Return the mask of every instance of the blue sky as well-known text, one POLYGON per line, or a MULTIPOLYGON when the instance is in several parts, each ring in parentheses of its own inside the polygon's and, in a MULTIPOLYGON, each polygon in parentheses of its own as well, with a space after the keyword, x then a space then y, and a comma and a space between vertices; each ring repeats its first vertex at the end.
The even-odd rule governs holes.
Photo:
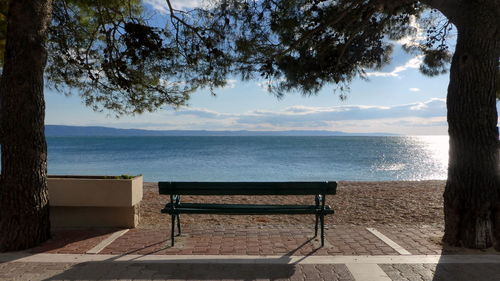
MULTIPOLYGON (((161 108, 157 112, 134 116, 127 116, 117 119, 108 113, 97 113, 85 107, 78 96, 68 97, 46 89, 46 124, 79 125, 89 126, 93 125, 123 128, 136 128, 156 130, 180 129, 187 130, 333 130, 349 132, 383 132, 410 135, 430 135, 447 134, 445 97, 449 78, 447 74, 431 78, 421 75, 418 70, 422 58, 407 55, 396 43, 392 63, 378 72, 368 70, 369 82, 360 79, 353 81, 347 100, 341 101, 330 86, 326 87, 316 96, 304 97, 297 93, 290 93, 280 100, 265 91, 265 81, 251 81, 243 82, 236 79, 230 79, 226 88, 216 90, 217 97, 211 96, 208 90, 200 90, 192 95, 188 106, 175 110, 171 108, 161 108)), ((160 14, 165 12, 164 0, 145 0, 148 5, 160 14)), ((198 0, 178 0, 176 4, 178 8, 189 8, 198 5, 198 0)))

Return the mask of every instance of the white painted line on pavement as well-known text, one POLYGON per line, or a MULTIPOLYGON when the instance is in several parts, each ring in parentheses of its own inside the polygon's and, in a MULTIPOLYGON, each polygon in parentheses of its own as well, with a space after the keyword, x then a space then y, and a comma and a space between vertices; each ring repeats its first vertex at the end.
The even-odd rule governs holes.
POLYGON ((115 232, 111 235, 102 241, 94 247, 86 252, 88 254, 96 254, 100 253, 103 249, 109 245, 117 239, 129 231, 129 229, 125 229, 123 230, 122 230, 115 232))
POLYGON ((386 273, 376 264, 369 264, 353 263, 351 264, 346 264, 347 268, 351 273, 356 281, 392 281, 386 273))
POLYGON ((403 255, 411 255, 411 253, 389 238, 374 228, 365 228, 374 235, 381 240, 400 254, 403 255))
POLYGON ((436 263, 454 264, 458 263, 465 264, 500 264, 500 255, 398 255, 356 256, 258 256, 236 255, 118 255, 86 254, 32 254, 24 252, 12 253, 0 254, 0 262, 36 262, 73 263, 96 262, 112 263, 117 262, 140 263, 160 263, 183 264, 189 263, 206 264, 306 264, 438 264, 436 263))

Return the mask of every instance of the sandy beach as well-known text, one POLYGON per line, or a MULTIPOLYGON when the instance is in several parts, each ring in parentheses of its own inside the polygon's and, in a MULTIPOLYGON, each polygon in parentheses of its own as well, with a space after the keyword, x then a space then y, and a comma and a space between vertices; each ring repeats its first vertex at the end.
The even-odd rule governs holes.
MULTIPOLYGON (((441 226, 443 219, 443 203, 442 196, 444 189, 445 181, 431 180, 433 181, 391 181, 369 182, 339 182, 337 194, 332 196, 327 196, 327 203, 337 212, 332 216, 327 216, 326 223, 338 225, 361 225, 365 226, 388 225, 432 225, 441 226)), ((277 215, 261 216, 195 215, 181 215, 182 224, 208 224, 217 225, 224 224, 261 225, 270 224, 308 224, 314 221, 312 216, 303 215, 297 216, 277 215)), ((159 196, 157 182, 145 182, 144 187, 144 198, 140 208, 141 219, 139 228, 154 229, 169 227, 170 218, 166 215, 160 213, 160 209, 169 201, 169 196, 159 196)), ((180 199, 184 202, 240 203, 272 204, 311 204, 315 199, 311 196, 184 196, 180 199)))

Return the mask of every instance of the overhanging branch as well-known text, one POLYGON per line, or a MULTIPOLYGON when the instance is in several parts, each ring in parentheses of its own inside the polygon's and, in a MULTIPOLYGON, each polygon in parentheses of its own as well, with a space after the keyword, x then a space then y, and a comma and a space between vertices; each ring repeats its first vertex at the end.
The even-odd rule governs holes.
POLYGON ((193 31, 200 40, 205 41, 205 38, 200 34, 198 29, 189 24, 182 19, 178 17, 175 13, 176 10, 173 7, 171 3, 171 0, 166 0, 170 12, 170 16, 171 18, 176 20, 184 26, 189 29, 193 31))
POLYGON ((452 22, 455 23, 455 22, 459 16, 458 9, 459 11, 460 3, 462 1, 456 0, 420 0, 418 1, 429 6, 430 7, 438 10, 444 15, 452 22))

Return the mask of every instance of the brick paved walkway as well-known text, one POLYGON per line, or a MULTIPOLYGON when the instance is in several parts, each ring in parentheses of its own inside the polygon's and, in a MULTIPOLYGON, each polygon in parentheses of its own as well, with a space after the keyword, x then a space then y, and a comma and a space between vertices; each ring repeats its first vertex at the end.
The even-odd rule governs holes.
POLYGON ((394 250, 381 241, 375 236, 362 227, 332 227, 326 231, 326 240, 325 247, 320 248, 319 237, 313 238, 314 231, 311 227, 295 226, 268 226, 259 228, 254 226, 243 227, 225 226, 199 226, 195 227, 185 227, 181 236, 176 238, 176 243, 174 247, 170 247, 169 230, 152 230, 134 229, 125 234, 103 250, 101 254, 131 254, 160 254, 177 255, 194 254, 217 255, 293 255, 386 255, 397 254, 394 250))
POLYGON ((227 256, 204 258, 193 256, 187 259, 177 259, 172 256, 145 256, 135 255, 131 256, 40 254, 33 256, 17 256, 10 259, 4 254, 0 256, 0 280, 311 280, 376 281, 384 280, 407 281, 435 281, 439 280, 454 281, 500 281, 500 255, 483 256, 448 256, 456 258, 448 259, 443 256, 418 256, 408 255, 400 260, 395 256, 373 256, 305 257, 261 257, 227 256), (373 274, 373 269, 377 269, 379 273, 373 274))
MULTIPOLYGON (((248 226, 206 226, 184 227, 182 235, 176 238, 175 248, 170 247, 169 230, 132 229, 105 248, 101 253, 106 254, 168 254, 172 255, 197 254, 225 255, 230 254, 265 255, 284 255, 288 254, 305 255, 313 254, 318 255, 386 255, 397 254, 394 250, 363 227, 355 226, 333 226, 326 230, 326 240, 325 247, 320 248, 319 237, 313 238, 313 227, 269 225, 264 227, 248 226)), ((77 230, 56 232, 52 239, 31 251, 35 252, 66 253, 84 253, 111 234, 114 230, 77 230)))
MULTIPOLYGON (((443 231, 441 227, 431 226, 405 226, 404 228, 381 226, 376 228, 392 240, 413 254, 441 254, 443 250, 441 242, 441 238, 443 235, 443 231)), ((451 254, 451 251, 446 252, 451 254)))
POLYGON ((50 240, 37 247, 32 249, 32 252, 37 253, 47 252, 48 253, 82 254, 84 253, 99 243, 107 237, 119 229, 109 228, 111 229, 91 229, 69 230, 64 230, 54 231, 50 240))
MULTIPOLYGON (((175 247, 170 247, 169 229, 132 229, 99 252, 105 254, 153 254, 186 255, 196 254, 209 255, 325 255, 389 255, 398 254, 395 250, 371 233, 365 227, 357 226, 331 226, 326 229, 326 240, 325 247, 320 248, 319 237, 313 238, 313 230, 311 226, 297 225, 290 226, 280 225, 256 226, 234 225, 196 225, 183 227, 181 236, 176 238, 175 247)), ((441 226, 406 226, 373 226, 380 232, 411 253, 417 255, 458 254, 464 253, 459 249, 443 248, 440 240, 443 234, 441 226)), ((31 250, 36 253, 44 252, 55 253, 85 253, 119 229, 72 230, 56 231, 52 239, 38 247, 31 250)), ((466 251, 470 254, 483 254, 483 251, 466 251)))
POLYGON ((326 246, 320 249, 318 238, 312 239, 313 231, 312 226, 292 225, 245 226, 241 225, 186 225, 181 236, 176 238, 176 246, 170 248, 169 229, 132 229, 109 244, 97 255, 73 255, 85 253, 112 235, 118 229, 96 230, 67 230, 55 232, 53 239, 23 254, 30 257, 34 254, 46 253, 31 260, 4 259, 0 254, 0 280, 202 280, 352 280, 361 281, 394 280, 409 281, 468 280, 487 281, 500 280, 500 257, 498 252, 466 251, 469 257, 497 257, 493 261, 468 259, 442 263, 439 254, 455 254, 450 257, 465 253, 455 249, 443 249, 440 240, 442 229, 438 226, 370 226, 412 254, 402 256, 378 237, 362 226, 330 226, 326 231, 326 246), (154 257, 176 257, 173 262, 158 262, 154 257), (249 256, 261 257, 263 263, 248 261, 249 256), (360 259, 366 261, 366 269, 358 264, 360 259), (90 258, 77 261, 78 257, 90 258), (152 260, 140 260, 151 256, 152 260), (412 255, 438 255, 434 256, 416 256, 412 255), (214 255, 213 259, 205 255, 214 255), (341 260, 329 259, 337 257, 341 260), (236 255, 246 258, 239 259, 236 255), (374 268, 376 273, 370 273, 374 268))

